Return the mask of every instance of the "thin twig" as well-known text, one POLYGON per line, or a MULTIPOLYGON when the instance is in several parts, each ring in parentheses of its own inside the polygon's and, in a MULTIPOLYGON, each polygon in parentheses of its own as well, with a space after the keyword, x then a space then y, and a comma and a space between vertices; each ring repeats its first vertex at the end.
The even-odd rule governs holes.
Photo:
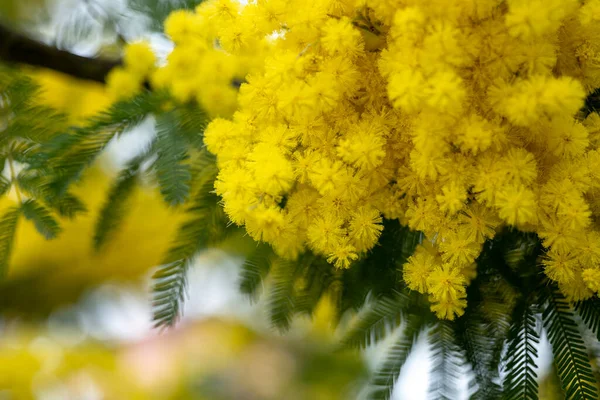
POLYGON ((52 69, 75 77, 104 83, 107 75, 113 68, 121 64, 122 60, 109 60, 105 59, 84 57, 41 43, 11 29, 4 25, 0 24, 0 61, 12 63, 24 64, 52 69))

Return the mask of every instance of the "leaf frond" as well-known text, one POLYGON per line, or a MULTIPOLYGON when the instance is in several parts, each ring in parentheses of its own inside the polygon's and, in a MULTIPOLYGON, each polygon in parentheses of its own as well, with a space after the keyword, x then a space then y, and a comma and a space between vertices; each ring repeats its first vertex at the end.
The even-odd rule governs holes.
POLYGON ((250 299, 255 300, 257 296, 258 289, 265 279, 271 268, 271 262, 274 256, 273 251, 269 245, 262 243, 257 246, 257 247, 245 260, 241 267, 241 270, 239 280, 239 288, 241 292, 249 297, 250 299))
POLYGON ((585 325, 586 325, 595 336, 598 341, 600 341, 600 299, 595 296, 590 299, 577 303, 575 307, 585 325))
POLYGON ((123 219, 126 212, 127 201, 130 197, 134 190, 138 177, 139 170, 142 159, 136 159, 124 168, 119 174, 111 186, 97 218, 94 231, 93 244, 96 251, 100 250, 107 241, 111 234, 118 229, 123 219))
POLYGON ((403 292, 395 291, 391 297, 386 296, 372 301, 366 304, 352 321, 350 326, 343 335, 341 342, 344 346, 364 348, 383 339, 390 330, 396 327, 400 324, 402 315, 406 310, 409 303, 409 295, 403 292))
POLYGON ((161 100, 150 93, 145 92, 133 98, 116 103, 106 111, 91 119, 89 123, 83 126, 74 128, 68 132, 57 136, 44 144, 44 149, 37 161, 37 167, 44 168, 48 163, 58 176, 53 184, 56 195, 62 195, 71 183, 79 178, 83 170, 95 160, 113 138, 132 129, 140 124, 150 115, 157 110, 161 100))
POLYGON ((157 158, 154 164, 161 193, 168 204, 173 205, 177 205, 182 203, 188 198, 190 189, 191 177, 190 165, 186 162, 189 157, 185 140, 180 135, 178 130, 179 122, 174 112, 167 112, 156 116, 156 131, 157 135, 156 146, 157 158))
POLYGON ((14 238, 16 231, 21 210, 18 206, 13 206, 6 210, 0 219, 0 277, 6 276, 14 242, 14 238))
POLYGON ((538 400, 538 389, 537 374, 535 370, 537 367, 536 361, 538 358, 538 347, 540 340, 540 333, 536 318, 530 304, 523 300, 516 310, 512 325, 508 337, 508 343, 506 353, 504 369, 506 374, 503 383, 504 390, 503 399, 512 400, 538 400))
POLYGON ((33 199, 28 199, 23 202, 20 208, 23 215, 28 220, 32 221, 38 232, 47 239, 53 239, 59 234, 61 230, 60 226, 56 220, 46 208, 37 201, 33 199))
POLYGON ((294 311, 294 277, 297 266, 297 262, 284 259, 280 257, 276 257, 271 264, 270 283, 267 295, 267 310, 272 325, 281 331, 285 331, 289 329, 294 311))
POLYGON ((431 359, 434 367, 431 371, 429 393, 431 398, 443 400, 452 400, 458 398, 458 381, 462 372, 463 356, 461 351, 457 344, 457 340, 451 322, 444 320, 439 320, 429 332, 429 341, 431 348, 431 359))
POLYGON ((179 228, 171 245, 164 258, 163 263, 157 270, 153 277, 154 282, 153 291, 153 319, 156 327, 166 328, 174 325, 181 315, 185 298, 185 292, 187 285, 187 271, 198 251, 206 247, 210 240, 218 240, 215 226, 222 226, 223 220, 215 220, 215 209, 219 207, 216 196, 211 192, 214 178, 214 170, 207 170, 203 183, 199 187, 186 212, 189 217, 179 228))
POLYGON ((542 303, 546 306, 543 311, 543 322, 548 334, 548 338, 551 344, 558 375, 567 399, 594 399, 598 398, 596 383, 591 367, 587 349, 574 317, 574 313, 568 302, 555 284, 550 284, 543 289, 542 303))
POLYGON ((395 333, 395 337, 391 345, 387 350, 384 360, 377 368, 373 374, 369 382, 369 399, 376 400, 389 400, 392 395, 394 386, 409 355, 418 338, 418 336, 424 326, 424 319, 422 315, 416 314, 410 314, 403 320, 403 324, 395 333))
POLYGON ((183 305, 186 296, 187 282, 187 274, 192 258, 177 260, 169 263, 161 265, 153 276, 154 283, 153 288, 153 316, 154 326, 158 328, 166 328, 175 325, 183 313, 183 305))

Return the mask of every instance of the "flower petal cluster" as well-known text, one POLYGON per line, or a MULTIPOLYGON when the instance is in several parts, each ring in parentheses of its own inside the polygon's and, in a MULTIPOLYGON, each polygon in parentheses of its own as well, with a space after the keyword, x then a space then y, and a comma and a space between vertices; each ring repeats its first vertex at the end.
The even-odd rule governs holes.
MULTIPOLYGON (((600 86, 600 15, 596 1, 562 0, 311 0, 305 1, 255 0, 240 8, 233 0, 207 0, 195 12, 175 12, 166 23, 167 31, 177 46, 162 69, 172 93, 184 100, 204 93, 198 59, 205 51, 218 51, 214 62, 253 56, 255 66, 240 87, 237 110, 231 119, 216 118, 205 131, 205 145, 218 159, 219 175, 214 185, 232 222, 243 226, 255 240, 269 242, 282 257, 294 258, 308 249, 340 268, 347 268, 375 246, 382 231, 382 218, 395 219, 424 234, 423 243, 404 266, 404 279, 410 288, 430 295, 433 309, 440 318, 451 319, 463 313, 467 286, 484 243, 505 226, 538 234, 547 250, 543 263, 546 273, 572 301, 591 297, 600 287, 600 235, 596 221, 600 213, 600 118, 594 113, 584 119, 579 112, 587 95, 600 86), (209 34, 218 38, 217 50, 205 40, 209 34)), ((231 76, 229 61, 221 62, 223 77, 231 76)))

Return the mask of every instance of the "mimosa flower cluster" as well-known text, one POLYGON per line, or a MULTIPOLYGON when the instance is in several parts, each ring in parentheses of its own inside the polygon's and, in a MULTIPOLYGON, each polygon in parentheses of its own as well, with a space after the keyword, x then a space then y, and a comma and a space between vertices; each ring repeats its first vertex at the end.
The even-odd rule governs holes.
POLYGON ((303 1, 257 0, 243 7, 231 0, 208 0, 193 13, 181 12, 171 17, 166 30, 177 46, 166 67, 174 93, 184 99, 205 89, 195 84, 206 77, 205 67, 191 53, 202 54, 210 44, 189 39, 214 34, 220 56, 259 59, 239 89, 238 108, 231 119, 214 119, 205 132, 205 146, 218 157, 219 175, 214 185, 232 222, 244 226, 253 239, 270 243, 281 256, 291 258, 308 249, 340 268, 351 268, 353 263, 375 246, 383 229, 382 218, 395 219, 424 234, 423 241, 402 269, 407 287, 429 295, 433 309, 440 318, 452 319, 465 312, 466 287, 477 271, 474 264, 484 242, 505 226, 539 235, 547 252, 543 261, 545 272, 571 300, 587 299, 600 289, 600 235, 596 221, 600 213, 600 117, 595 112, 586 118, 580 113, 587 95, 600 86, 600 0, 307 0, 303 1))
POLYGON ((140 92, 144 85, 150 85, 153 90, 167 90, 173 99, 181 103, 196 101, 211 117, 230 117, 236 109, 239 83, 243 80, 244 76, 262 63, 262 49, 256 46, 251 54, 239 54, 233 55, 219 46, 215 46, 216 36, 215 23, 221 20, 213 17, 213 7, 199 7, 197 13, 187 10, 179 10, 171 13, 165 22, 165 33, 172 41, 175 46, 164 62, 159 62, 148 42, 143 41, 133 42, 124 47, 123 66, 113 69, 106 80, 109 92, 116 99, 128 98, 140 92))

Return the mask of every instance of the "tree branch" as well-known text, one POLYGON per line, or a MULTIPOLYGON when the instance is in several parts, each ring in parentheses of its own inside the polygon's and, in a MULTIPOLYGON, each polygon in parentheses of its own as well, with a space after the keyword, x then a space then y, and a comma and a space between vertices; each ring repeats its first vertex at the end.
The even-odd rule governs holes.
POLYGON ((5 26, 0 23, 0 61, 12 63, 18 63, 47 68, 67 74, 74 77, 104 83, 107 75, 111 69, 121 64, 122 60, 111 60, 78 56, 67 51, 61 50, 29 38, 22 34, 16 32, 5 26))

